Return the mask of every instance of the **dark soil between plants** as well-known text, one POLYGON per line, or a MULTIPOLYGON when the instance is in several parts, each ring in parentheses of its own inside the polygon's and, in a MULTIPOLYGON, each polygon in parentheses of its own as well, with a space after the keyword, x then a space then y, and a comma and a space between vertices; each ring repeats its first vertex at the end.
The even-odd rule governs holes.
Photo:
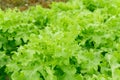
POLYGON ((0 8, 3 10, 5 10, 9 8, 14 9, 16 7, 20 9, 20 11, 22 11, 27 10, 30 6, 41 5, 45 8, 50 8, 50 4, 53 2, 65 2, 69 0, 0 0, 0 8))

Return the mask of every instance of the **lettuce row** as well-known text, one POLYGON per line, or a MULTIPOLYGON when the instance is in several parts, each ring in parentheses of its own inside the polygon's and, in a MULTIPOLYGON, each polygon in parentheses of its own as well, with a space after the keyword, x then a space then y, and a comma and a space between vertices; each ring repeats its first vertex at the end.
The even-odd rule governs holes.
POLYGON ((119 61, 120 55, 120 31, 119 24, 120 18, 119 11, 120 13, 119 4, 119 0, 105 0, 107 1, 101 0, 70 0, 66 3, 54 3, 51 5, 51 9, 45 9, 40 6, 32 7, 28 11, 21 12, 17 9, 13 10, 8 9, 7 11, 0 11, 0 63, 1 61, 0 68, 0 79, 2 80, 8 77, 12 80, 119 80, 120 70, 120 59, 119 61))

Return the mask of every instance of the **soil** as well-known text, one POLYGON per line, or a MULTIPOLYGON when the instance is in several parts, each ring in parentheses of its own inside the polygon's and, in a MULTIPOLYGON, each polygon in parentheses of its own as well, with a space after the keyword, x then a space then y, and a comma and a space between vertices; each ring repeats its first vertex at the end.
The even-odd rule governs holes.
POLYGON ((3 11, 4 10, 8 8, 14 9, 16 7, 20 9, 20 11, 22 11, 27 10, 30 6, 41 5, 45 8, 50 8, 50 4, 53 2, 65 2, 69 0, 0 0, 0 7, 3 11))

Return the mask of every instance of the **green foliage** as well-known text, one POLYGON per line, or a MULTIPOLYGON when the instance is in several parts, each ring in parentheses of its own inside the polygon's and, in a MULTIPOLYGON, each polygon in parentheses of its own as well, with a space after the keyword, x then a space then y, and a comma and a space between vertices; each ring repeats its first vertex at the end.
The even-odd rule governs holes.
POLYGON ((107 1, 101 0, 70 0, 66 3, 54 3, 51 5, 51 9, 47 9, 40 7, 42 6, 31 7, 29 10, 22 12, 16 9, 14 10, 0 11, 0 68, 0 80, 5 80, 6 77, 9 77, 10 80, 119 80, 120 70, 120 25, 119 20, 120 22, 120 18, 119 11, 120 13, 119 4, 119 0, 105 0, 107 1))

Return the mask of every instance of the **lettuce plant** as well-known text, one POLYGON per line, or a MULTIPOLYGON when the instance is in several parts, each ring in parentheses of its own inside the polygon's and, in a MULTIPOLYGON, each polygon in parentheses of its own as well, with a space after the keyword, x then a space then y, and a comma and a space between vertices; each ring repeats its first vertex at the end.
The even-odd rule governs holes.
POLYGON ((40 7, 42 6, 31 7, 29 10, 22 12, 16 9, 14 10, 0 11, 0 67, 0 80, 4 80, 8 77, 11 80, 119 80, 120 70, 120 27, 120 17, 119 13, 120 11, 119 0, 105 0, 107 1, 101 0, 70 0, 66 3, 54 3, 51 5, 51 9, 47 9, 40 7))

